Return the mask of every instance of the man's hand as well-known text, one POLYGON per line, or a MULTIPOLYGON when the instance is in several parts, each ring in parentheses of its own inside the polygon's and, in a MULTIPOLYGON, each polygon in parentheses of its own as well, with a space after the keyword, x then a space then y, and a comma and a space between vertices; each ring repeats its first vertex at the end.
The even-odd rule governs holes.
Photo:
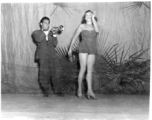
POLYGON ((53 37, 57 37, 57 35, 55 34, 53 34, 53 37))

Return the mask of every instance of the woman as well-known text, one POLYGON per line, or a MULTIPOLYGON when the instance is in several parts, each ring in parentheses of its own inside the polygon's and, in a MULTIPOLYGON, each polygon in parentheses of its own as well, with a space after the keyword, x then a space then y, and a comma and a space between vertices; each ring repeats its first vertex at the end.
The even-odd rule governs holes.
POLYGON ((95 61, 95 57, 97 50, 96 43, 96 39, 99 32, 99 28, 97 24, 97 18, 95 16, 95 12, 93 12, 90 10, 89 10, 85 12, 82 22, 77 29, 76 33, 74 35, 73 39, 72 39, 70 47, 68 53, 70 57, 72 54, 72 47, 76 40, 79 35, 81 34, 82 41, 81 42, 79 48, 79 55, 80 69, 78 77, 78 88, 77 95, 80 99, 82 96, 82 83, 83 77, 85 73, 85 72, 87 68, 87 73, 86 77, 88 90, 87 93, 87 97, 88 99, 92 98, 93 99, 97 99, 94 93, 93 94, 92 85, 92 76, 93 68, 95 61))

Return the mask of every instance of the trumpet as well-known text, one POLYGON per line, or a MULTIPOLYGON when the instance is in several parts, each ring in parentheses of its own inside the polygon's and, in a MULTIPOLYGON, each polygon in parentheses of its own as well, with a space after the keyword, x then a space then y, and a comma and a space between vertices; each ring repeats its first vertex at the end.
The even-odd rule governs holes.
POLYGON ((58 27, 52 27, 50 31, 50 33, 51 31, 53 35, 56 34, 61 34, 63 32, 64 28, 64 27, 65 26, 61 25, 58 27))

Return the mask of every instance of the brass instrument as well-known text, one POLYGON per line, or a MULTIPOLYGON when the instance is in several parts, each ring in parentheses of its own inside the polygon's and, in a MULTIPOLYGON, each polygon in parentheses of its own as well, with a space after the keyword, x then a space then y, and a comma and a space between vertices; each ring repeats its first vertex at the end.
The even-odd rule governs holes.
POLYGON ((50 31, 51 32, 54 34, 52 35, 57 34, 61 34, 63 32, 64 28, 64 27, 65 26, 61 25, 58 27, 52 27, 50 31))

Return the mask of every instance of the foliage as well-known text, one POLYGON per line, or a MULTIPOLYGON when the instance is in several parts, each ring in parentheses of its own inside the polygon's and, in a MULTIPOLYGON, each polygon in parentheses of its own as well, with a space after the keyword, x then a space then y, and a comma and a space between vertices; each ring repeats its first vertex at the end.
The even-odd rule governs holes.
POLYGON ((140 7, 144 6, 148 9, 150 10, 151 9, 150 6, 150 2, 133 2, 129 3, 128 5, 126 5, 120 9, 125 9, 129 10, 131 9, 142 8, 140 7))
MULTIPOLYGON (((125 93, 139 92, 139 93, 143 90, 145 90, 143 85, 144 85, 145 82, 149 82, 146 76, 147 72, 149 72, 150 68, 150 60, 142 61, 140 60, 142 55, 150 49, 148 48, 144 50, 142 49, 131 55, 130 55, 128 59, 125 59, 126 56, 129 49, 129 47, 125 54, 125 48, 119 48, 119 46, 120 45, 116 44, 107 49, 103 55, 101 55, 102 59, 104 59, 108 66, 106 70, 105 68, 104 74, 107 78, 107 82, 105 84, 104 82, 104 86, 111 83, 115 84, 113 88, 113 84, 111 88, 114 90, 119 91, 127 92, 125 93), (120 57, 117 56, 120 55, 120 57), (119 58, 119 62, 118 60, 119 58), (142 86, 142 90, 141 88, 142 86)), ((103 84, 99 85, 103 88, 103 84)))

